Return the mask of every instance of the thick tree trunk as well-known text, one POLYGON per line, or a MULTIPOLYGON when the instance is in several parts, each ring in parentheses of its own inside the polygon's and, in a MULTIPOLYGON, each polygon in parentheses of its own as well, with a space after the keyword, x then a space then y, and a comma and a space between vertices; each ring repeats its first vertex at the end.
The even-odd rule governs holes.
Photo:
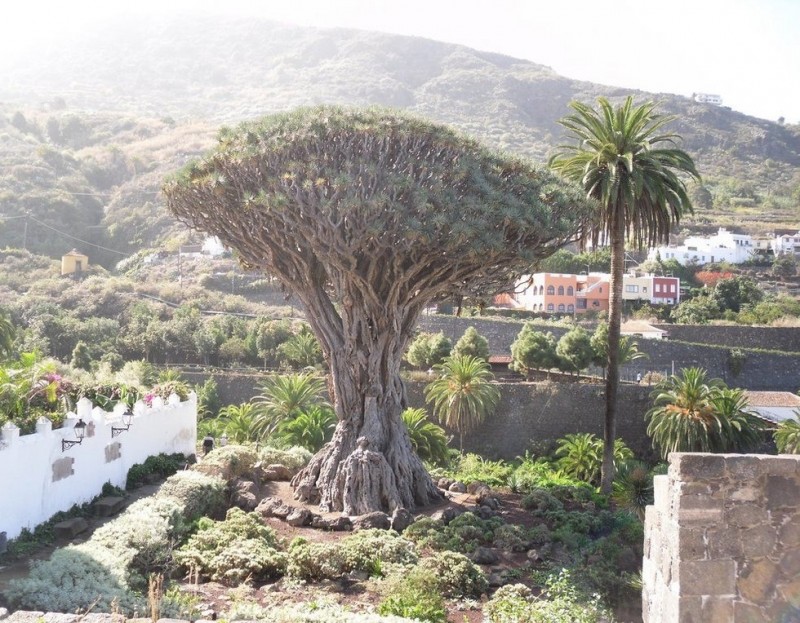
POLYGON ((322 337, 323 348, 330 367, 330 388, 339 422, 332 438, 312 459, 308 466, 292 480, 296 498, 319 505, 322 511, 340 511, 351 516, 378 510, 389 512, 400 506, 410 510, 440 500, 441 494, 414 451, 400 414, 406 405, 405 389, 400 374, 401 358, 416 317, 393 316, 384 307, 381 314, 365 314, 361 306, 345 306, 342 311, 341 336, 318 323, 314 330, 322 337))
POLYGON ((603 460, 601 470, 601 493, 611 495, 614 477, 614 445, 616 437, 616 415, 619 378, 619 343, 621 330, 622 292, 624 269, 624 210, 621 208, 616 211, 611 243, 611 265, 608 328, 608 357, 605 398, 604 445, 603 460))

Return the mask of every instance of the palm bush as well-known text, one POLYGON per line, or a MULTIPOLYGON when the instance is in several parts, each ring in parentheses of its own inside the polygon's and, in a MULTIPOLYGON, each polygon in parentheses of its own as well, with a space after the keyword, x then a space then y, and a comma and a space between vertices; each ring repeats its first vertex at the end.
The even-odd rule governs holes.
POLYGON ((259 439, 264 439, 270 436, 277 428, 281 421, 292 418, 317 406, 329 406, 323 397, 325 386, 323 379, 317 376, 305 373, 293 373, 268 377, 259 384, 260 393, 254 398, 255 410, 254 416, 256 432, 259 439))
MULTIPOLYGON (((255 406, 250 403, 243 403, 238 405, 228 405, 220 410, 219 418, 215 420, 209 420, 212 422, 216 421, 221 423, 222 432, 234 443, 240 444, 256 440, 257 436, 257 429, 255 421, 256 411, 255 406)), ((212 429, 213 425, 208 428, 212 429)))
MULTIPOLYGON (((599 479, 603 455, 603 441, 590 433, 578 433, 576 434, 568 434, 563 438, 559 440, 555 455, 558 459, 557 466, 568 476, 596 485, 599 479)), ((633 453, 621 439, 615 439, 614 448, 614 466, 618 468, 633 457, 633 453)))
POLYGON ((409 408, 402 412, 402 418, 410 437, 412 445, 420 458, 438 465, 445 465, 448 460, 448 439, 443 428, 428 420, 426 410, 419 408, 409 408))
POLYGON ((644 415, 648 422, 647 433, 652 438, 654 446, 665 459, 670 452, 725 452, 745 450, 758 442, 763 427, 759 420, 748 411, 746 399, 742 390, 726 388, 720 379, 708 379, 706 371, 700 368, 686 368, 677 375, 672 375, 651 394, 655 405, 644 415))
MULTIPOLYGON (((800 454, 800 420, 788 420, 780 424, 774 435, 775 443, 780 454, 800 454)), ((800 410, 796 414, 800 419, 800 410)))
POLYGON ((459 432, 460 448, 463 452, 463 435, 477 427, 498 402, 500 397, 500 391, 491 382, 494 378, 486 361, 466 355, 456 355, 446 358, 443 363, 433 367, 439 376, 426 387, 425 392, 427 402, 432 403, 435 414, 444 425, 459 432))
POLYGON ((316 452, 331 438, 337 422, 336 415, 330 407, 315 405, 291 418, 282 420, 277 426, 275 433, 280 442, 288 446, 300 446, 312 452, 316 452))
POLYGON ((646 506, 654 504, 653 476, 646 463, 639 461, 629 461, 621 466, 618 470, 614 483, 613 499, 618 506, 634 514, 643 522, 646 506))

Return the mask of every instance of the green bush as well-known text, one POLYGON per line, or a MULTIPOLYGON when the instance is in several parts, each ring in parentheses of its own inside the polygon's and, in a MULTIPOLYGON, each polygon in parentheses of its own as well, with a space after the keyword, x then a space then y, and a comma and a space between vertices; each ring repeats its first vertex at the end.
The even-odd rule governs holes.
POLYGON ((175 553, 175 561, 188 571, 229 585, 234 586, 250 579, 263 579, 277 577, 284 573, 286 566, 286 555, 277 550, 274 530, 264 525, 258 516, 252 513, 248 514, 237 508, 230 508, 224 521, 198 524, 199 529, 180 550, 175 553))
POLYGON ((461 456, 456 469, 448 474, 453 478, 464 483, 481 482, 489 486, 503 486, 507 485, 509 477, 513 471, 512 467, 503 461, 493 461, 487 460, 477 454, 468 453, 461 456))
POLYGON ((159 490, 159 497, 167 496, 176 498, 180 502, 183 509, 184 516, 191 521, 203 516, 219 516, 225 508, 224 489, 225 483, 217 478, 194 471, 183 471, 177 473, 164 482, 159 490))
POLYGON ((388 581, 384 591, 387 595, 379 605, 378 612, 383 615, 395 615, 412 618, 416 620, 433 623, 447 623, 447 616, 443 598, 438 589, 436 578, 431 574, 415 568, 397 578, 393 581, 388 581))
POLYGON ((294 471, 298 471, 307 465, 313 454, 303 447, 295 446, 288 449, 280 449, 268 446, 260 449, 258 455, 258 459, 263 465, 280 464, 284 465, 294 471))
POLYGON ((478 597, 488 589, 488 583, 480 568, 462 554, 448 551, 436 553, 432 556, 421 560, 418 566, 421 572, 430 572, 435 579, 437 590, 443 595, 449 597, 478 597))
POLYGON ((203 457, 202 462, 198 463, 196 469, 202 473, 217 476, 227 481, 251 473, 260 458, 253 447, 233 444, 216 448, 203 457))
POLYGON ((356 532, 350 536, 343 538, 340 544, 347 572, 354 571, 371 571, 375 568, 377 563, 390 563, 408 565, 417 563, 418 557, 415 546, 412 542, 400 536, 394 531, 371 529, 356 532))
POLYGON ((564 569, 559 575, 548 578, 542 597, 534 597, 530 590, 521 584, 501 587, 484 607, 484 615, 488 623, 596 623, 611 620, 611 615, 602 605, 596 596, 587 596, 576 588, 569 572, 564 569))
POLYGON ((326 579, 336 579, 345 573, 346 564, 342 549, 335 543, 317 543, 309 542, 305 539, 298 537, 291 542, 288 549, 287 575, 296 579, 308 581, 316 581, 326 579))

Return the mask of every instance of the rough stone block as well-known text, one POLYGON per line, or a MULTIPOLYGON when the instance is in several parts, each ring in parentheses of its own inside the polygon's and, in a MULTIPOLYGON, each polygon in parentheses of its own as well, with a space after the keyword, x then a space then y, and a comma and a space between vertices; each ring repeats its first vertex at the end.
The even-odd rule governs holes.
POLYGON ((6 608, 0 607, 0 620, 2 620, 8 617, 8 611, 6 608))
POLYGON ((733 617, 732 621, 736 623, 765 623, 769 621, 766 617, 766 613, 758 606, 742 601, 734 601, 733 612, 733 617))
POLYGON ((654 503, 657 508, 666 510, 665 505, 669 503, 670 483, 671 481, 667 475, 658 475, 653 478, 654 496, 654 503))
POLYGON ((16 611, 10 615, 7 619, 4 620, 4 623, 36 623, 43 617, 45 613, 40 611, 16 611))
POLYGON ((720 596, 736 594, 736 562, 732 560, 725 560, 678 561, 679 591, 681 596, 704 595, 715 595, 720 596))
POLYGON ((774 594, 776 583, 779 573, 778 569, 775 563, 767 559, 762 559, 755 562, 745 564, 742 569, 738 581, 738 586, 740 595, 752 603, 765 603, 768 597, 774 594))
POLYGON ((795 608, 800 608, 800 577, 796 577, 791 581, 777 585, 776 591, 781 600, 784 604, 788 604, 795 608))
POLYGON ((121 614, 99 613, 89 613, 81 616, 81 623, 126 623, 126 617, 121 614))
POLYGON ((760 558, 772 554, 777 542, 777 537, 775 529, 771 525, 765 524, 741 531, 741 550, 743 555, 749 559, 760 558))
POLYGON ((800 578, 800 548, 793 548, 782 551, 779 565, 781 574, 787 578, 800 578))
POLYGON ((49 612, 39 619, 39 623, 78 623, 81 619, 80 615, 75 614, 61 613, 49 612))
POLYGON ((765 490, 767 508, 771 510, 780 508, 784 508, 797 506, 800 495, 800 480, 781 476, 774 476, 770 474, 767 478, 765 490))
POLYGON ((748 528, 764 524, 769 521, 769 515, 766 509, 754 504, 739 504, 729 509, 726 513, 726 519, 729 526, 734 527, 748 528))
POLYGON ((733 597, 720 598, 714 597, 708 597, 703 600, 702 613, 702 621, 705 623, 729 623, 734 620, 733 615, 733 597))
POLYGON ((107 517, 112 516, 120 512, 125 507, 125 500, 123 497, 113 496, 108 496, 102 498, 93 504, 95 514, 99 517, 107 517))
POLYGON ((54 531, 56 538, 69 540, 88 529, 88 523, 84 518, 80 517, 60 522, 54 525, 54 531))
POLYGON ((700 481, 707 482, 708 480, 722 478, 725 474, 725 455, 705 453, 672 453, 670 457, 669 475, 682 482, 700 481))
POLYGON ((681 560, 702 560, 706 558, 706 544, 705 531, 701 528, 685 529, 679 532, 678 545, 678 552, 681 560))
POLYGON ((796 455, 782 455, 778 456, 764 456, 760 458, 763 466, 764 472, 772 476, 781 476, 789 478, 796 478, 800 477, 800 456, 796 455))
POLYGON ((763 472, 763 466, 761 461, 757 456, 751 455, 746 455, 742 456, 735 456, 729 457, 726 461, 726 465, 729 477, 737 484, 748 483, 755 483, 763 472))
POLYGON ((682 596, 680 600, 678 609, 679 617, 677 620, 683 623, 705 623, 703 617, 702 596, 682 596))
POLYGON ((800 516, 795 516, 784 523, 780 528, 779 537, 781 544, 785 547, 791 547, 796 545, 800 545, 800 516))
POLYGON ((716 528, 709 528, 706 533, 707 541, 707 549, 709 558, 714 559, 737 558, 741 556, 742 544, 739 530, 723 525, 716 528))

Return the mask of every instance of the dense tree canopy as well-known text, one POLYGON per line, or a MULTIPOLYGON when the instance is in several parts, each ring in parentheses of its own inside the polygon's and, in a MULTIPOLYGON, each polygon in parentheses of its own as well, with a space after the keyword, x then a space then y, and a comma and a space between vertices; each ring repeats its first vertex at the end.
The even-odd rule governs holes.
POLYGON ((331 388, 339 424, 333 439, 294 481, 297 496, 319 501, 324 508, 357 512, 423 504, 439 496, 411 447, 400 417, 406 396, 399 374, 400 361, 422 310, 432 301, 446 296, 498 291, 577 234, 590 207, 578 190, 524 161, 498 155, 444 127, 404 115, 378 110, 346 110, 323 107, 274 116, 221 132, 217 149, 186 168, 163 186, 170 210, 189 225, 219 236, 224 243, 236 249, 243 262, 276 276, 302 301, 331 371, 331 388))

